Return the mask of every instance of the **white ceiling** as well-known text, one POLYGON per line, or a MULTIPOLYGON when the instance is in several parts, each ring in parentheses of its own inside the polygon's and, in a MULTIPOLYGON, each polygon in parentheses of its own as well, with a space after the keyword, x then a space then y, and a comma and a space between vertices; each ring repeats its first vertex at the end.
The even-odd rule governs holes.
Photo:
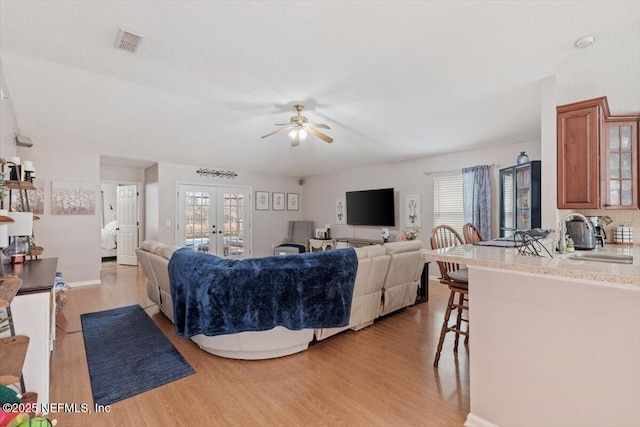
POLYGON ((111 157, 252 170, 296 176, 307 176, 350 168, 514 142, 540 139, 540 79, 556 75, 558 104, 607 95, 613 114, 640 112, 640 1, 479 1, 443 2, 353 1, 0 1, 0 58, 21 134, 31 137, 37 147, 95 153, 111 157), (285 132, 263 140, 259 137, 275 129, 274 123, 288 122, 296 102, 303 102, 308 120, 328 124, 335 142, 331 145, 311 137, 293 149, 285 132), (137 55, 112 47, 120 27, 145 36, 137 55), (572 47, 575 39, 594 34, 596 43, 583 51, 572 47))

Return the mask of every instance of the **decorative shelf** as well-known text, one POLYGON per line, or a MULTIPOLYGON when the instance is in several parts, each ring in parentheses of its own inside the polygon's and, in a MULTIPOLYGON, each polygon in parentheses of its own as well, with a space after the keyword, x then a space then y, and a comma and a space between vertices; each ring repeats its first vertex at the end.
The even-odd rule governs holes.
POLYGON ((21 181, 5 180, 4 183, 5 188, 12 190, 35 190, 35 186, 31 182, 27 181, 21 181))

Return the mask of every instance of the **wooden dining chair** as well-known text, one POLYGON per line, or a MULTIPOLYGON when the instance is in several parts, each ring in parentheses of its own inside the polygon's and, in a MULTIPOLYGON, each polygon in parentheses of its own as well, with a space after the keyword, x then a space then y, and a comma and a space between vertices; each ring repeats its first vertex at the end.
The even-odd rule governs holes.
POLYGON ((29 337, 20 335, 0 338, 0 359, 2 362, 0 366, 0 384, 5 385, 9 385, 16 383, 20 380, 29 342, 29 337))
POLYGON ((463 232, 464 240, 466 244, 472 244, 483 240, 483 239, 478 229, 474 224, 470 223, 466 223, 463 227, 463 232))
MULTIPOLYGON (((446 309, 434 362, 433 366, 437 368, 444 342, 447 332, 455 332, 454 352, 457 353, 460 334, 465 336, 465 344, 468 344, 469 334, 469 328, 468 319, 462 318, 463 311, 468 311, 468 272, 465 266, 460 264, 441 261, 437 261, 441 276, 440 282, 449 287, 450 293, 446 309), (457 310, 456 320, 454 324, 449 324, 452 311, 457 310), (467 323, 466 332, 462 328, 463 321, 467 323)), ((464 244, 456 230, 449 226, 445 225, 435 226, 432 232, 430 240, 432 249, 441 249, 464 244)))

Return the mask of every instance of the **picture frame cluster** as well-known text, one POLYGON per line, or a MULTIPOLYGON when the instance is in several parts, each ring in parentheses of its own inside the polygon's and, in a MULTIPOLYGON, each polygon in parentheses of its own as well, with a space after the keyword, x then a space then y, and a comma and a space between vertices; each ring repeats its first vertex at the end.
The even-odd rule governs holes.
POLYGON ((270 197, 269 191, 255 191, 255 209, 258 211, 266 211, 270 210, 277 211, 299 211, 299 193, 272 192, 270 197))

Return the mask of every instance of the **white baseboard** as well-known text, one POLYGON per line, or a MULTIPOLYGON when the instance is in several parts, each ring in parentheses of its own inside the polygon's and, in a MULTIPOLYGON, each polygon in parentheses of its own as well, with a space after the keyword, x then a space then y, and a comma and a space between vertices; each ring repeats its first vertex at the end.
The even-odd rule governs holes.
POLYGON ((471 413, 469 413, 464 424, 465 427, 498 427, 497 425, 490 422, 471 413))
POLYGON ((101 280, 100 279, 97 279, 93 280, 84 281, 76 282, 71 282, 67 283, 71 288, 92 285, 101 284, 101 280))

